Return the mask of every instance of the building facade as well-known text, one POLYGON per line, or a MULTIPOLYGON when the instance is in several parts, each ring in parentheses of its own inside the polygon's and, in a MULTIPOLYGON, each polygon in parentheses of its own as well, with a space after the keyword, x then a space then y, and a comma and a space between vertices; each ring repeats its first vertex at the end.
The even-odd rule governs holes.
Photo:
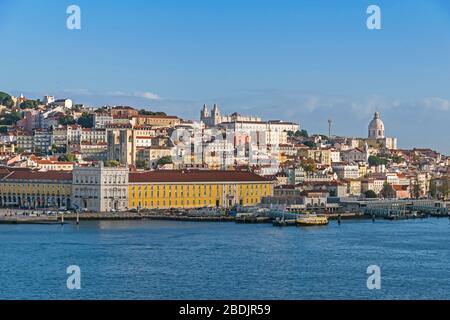
POLYGON ((129 208, 150 209, 158 208, 162 209, 173 208, 195 208, 212 207, 229 208, 236 205, 245 206, 252 206, 260 203, 263 197, 272 195, 274 182, 252 173, 241 171, 177 170, 161 171, 131 172, 129 182, 129 208))
POLYGON ((102 162, 95 165, 85 166, 75 166, 72 172, 20 170, 10 171, 6 169, 0 172, 0 207, 17 207, 33 209, 41 208, 74 209, 78 211, 109 212, 125 211, 131 209, 141 209, 200 208, 211 207, 229 208, 235 206, 252 206, 261 203, 261 198, 273 195, 274 181, 246 171, 190 170, 166 170, 131 172, 126 166, 112 167, 105 167, 102 162))
POLYGON ((60 171, 44 171, 19 170, 13 171, 4 176, 0 181, 0 207, 16 207, 29 209, 42 208, 71 208, 71 195, 72 173, 60 171))
POLYGON ((261 122, 261 118, 254 116, 244 116, 237 113, 234 113, 228 116, 221 114, 219 107, 215 104, 210 112, 208 108, 206 103, 201 111, 200 119, 205 125, 209 127, 213 127, 218 125, 224 122, 238 122, 242 121, 249 122, 261 122))
POLYGON ((106 212, 117 211, 125 211, 128 207, 127 199, 128 187, 128 167, 105 167, 101 161, 96 166, 82 166, 74 167, 73 174, 72 188, 73 208, 84 211, 106 212))

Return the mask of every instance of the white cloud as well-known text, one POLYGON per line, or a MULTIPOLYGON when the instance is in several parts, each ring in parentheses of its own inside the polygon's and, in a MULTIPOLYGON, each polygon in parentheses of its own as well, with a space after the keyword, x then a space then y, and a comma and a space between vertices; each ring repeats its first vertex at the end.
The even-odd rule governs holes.
POLYGON ((432 109, 436 109, 444 111, 446 111, 450 110, 450 101, 439 97, 428 97, 419 101, 419 105, 428 108, 432 109))
POLYGON ((148 100, 163 100, 158 94, 152 92, 146 91, 141 91, 129 92, 119 91, 99 92, 95 92, 85 89, 66 89, 62 91, 67 94, 71 94, 83 96, 100 96, 123 97, 136 98, 140 98, 148 100))
POLYGON ((144 98, 150 100, 162 100, 160 96, 154 93, 150 92, 136 92, 135 91, 134 96, 144 98))

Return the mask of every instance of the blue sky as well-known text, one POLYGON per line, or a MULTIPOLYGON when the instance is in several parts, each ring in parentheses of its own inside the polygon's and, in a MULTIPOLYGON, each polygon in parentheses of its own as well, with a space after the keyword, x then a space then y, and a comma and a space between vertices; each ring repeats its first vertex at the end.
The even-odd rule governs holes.
POLYGON ((364 137, 374 111, 379 111, 385 123, 388 136, 398 136, 400 147, 428 146, 450 155, 450 2, 443 0, 375 1, 355 0, 351 1, 215 0, 108 1, 94 0, 52 1, 0 0, 0 90, 37 98, 45 94, 72 98, 77 102, 93 105, 112 104, 127 104, 197 119, 202 103, 218 103, 224 112, 238 111, 245 114, 258 114, 267 119, 278 118, 297 121, 310 132, 325 133, 329 116, 334 120, 334 134, 364 137), (382 14, 382 30, 367 30, 366 25, 366 8, 371 4, 379 4, 382 14), (67 30, 66 25, 66 8, 73 3, 81 7, 82 30, 67 30))

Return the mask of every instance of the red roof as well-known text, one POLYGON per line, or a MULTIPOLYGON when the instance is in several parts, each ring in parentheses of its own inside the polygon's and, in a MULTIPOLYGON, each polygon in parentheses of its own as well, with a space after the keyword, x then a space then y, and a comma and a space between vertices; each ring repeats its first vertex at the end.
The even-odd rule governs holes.
POLYGON ((230 171, 208 170, 156 170, 158 171, 136 172, 131 172, 129 176, 129 181, 132 182, 269 182, 270 180, 253 173, 245 171, 230 171))
POLYGON ((56 171, 13 171, 11 174, 4 178, 6 180, 49 180, 68 181, 72 181, 72 172, 56 171))
POLYGON ((74 163, 70 162, 59 161, 45 160, 38 160, 36 161, 38 164, 42 164, 42 165, 46 164, 63 165, 69 165, 74 163))
POLYGON ((150 115, 139 115, 135 117, 142 118, 147 118, 164 119, 178 119, 178 117, 176 116, 166 116, 150 115))

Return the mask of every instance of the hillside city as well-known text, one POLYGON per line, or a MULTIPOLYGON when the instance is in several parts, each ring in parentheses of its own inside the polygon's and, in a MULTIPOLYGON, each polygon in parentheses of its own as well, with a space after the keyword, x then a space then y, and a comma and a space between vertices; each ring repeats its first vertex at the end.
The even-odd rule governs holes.
POLYGON ((326 211, 335 211, 344 200, 365 201, 371 199, 433 199, 445 201, 449 199, 450 169, 450 157, 428 148, 399 149, 396 137, 386 136, 390 129, 385 127, 380 114, 376 112, 368 121, 368 129, 363 137, 347 137, 334 134, 332 119, 328 120, 329 130, 327 134, 311 134, 298 123, 281 120, 264 120, 257 115, 223 114, 218 105, 199 107, 199 119, 189 120, 159 111, 140 110, 129 106, 104 106, 95 108, 73 103, 72 99, 58 99, 50 95, 37 100, 0 93, 0 208, 42 208, 75 209, 98 212, 124 211, 138 209, 205 208, 266 205, 283 206, 295 205, 306 208, 321 208, 326 211))

